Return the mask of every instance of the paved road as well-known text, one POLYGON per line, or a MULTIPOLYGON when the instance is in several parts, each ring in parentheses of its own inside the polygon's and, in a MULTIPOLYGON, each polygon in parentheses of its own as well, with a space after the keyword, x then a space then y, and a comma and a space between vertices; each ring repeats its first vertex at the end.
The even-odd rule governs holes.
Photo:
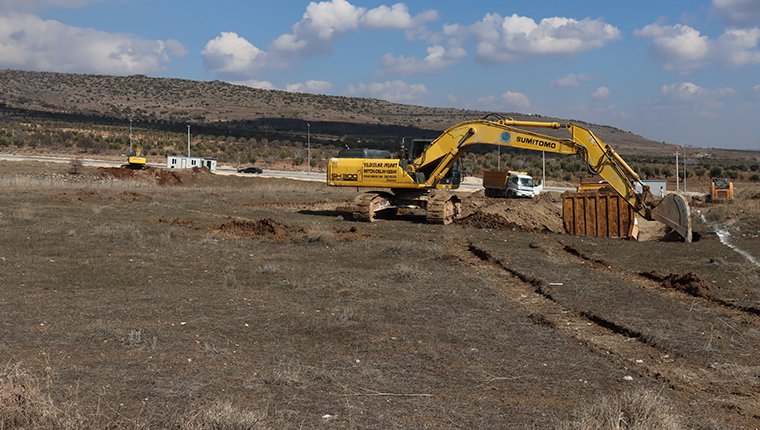
MULTIPOLYGON (((250 177, 260 177, 289 179, 320 182, 325 181, 325 173, 314 171, 310 173, 298 171, 264 170, 263 174, 246 174, 238 173, 235 168, 224 166, 219 166, 214 173, 221 175, 230 175, 250 177)), ((71 158, 47 156, 32 156, 9 154, 0 154, 0 160, 23 161, 35 161, 61 163, 69 163, 71 158)), ((458 190, 462 192, 471 192, 483 189, 481 179, 474 177, 466 177, 458 190)), ((80 158, 83 165, 97 167, 118 167, 126 163, 117 161, 80 158)), ((543 191, 563 192, 575 189, 566 187, 545 187, 543 191)), ((148 166, 158 168, 165 168, 165 164, 161 163, 148 163, 148 166)))

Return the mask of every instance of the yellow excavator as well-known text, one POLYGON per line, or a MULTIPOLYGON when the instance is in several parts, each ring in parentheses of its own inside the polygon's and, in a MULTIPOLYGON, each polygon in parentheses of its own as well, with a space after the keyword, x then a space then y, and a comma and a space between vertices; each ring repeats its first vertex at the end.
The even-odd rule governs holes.
POLYGON ((431 142, 424 145, 422 150, 402 151, 399 158, 382 157, 376 158, 355 155, 339 156, 328 161, 327 182, 329 186, 391 189, 388 191, 369 191, 356 196, 351 209, 355 220, 372 222, 379 211, 391 211, 404 208, 425 210, 427 222, 448 225, 462 213, 461 200, 455 195, 441 188, 457 188, 461 178, 461 170, 457 168, 459 158, 470 145, 485 144, 579 156, 584 160, 590 173, 600 176, 606 180, 611 188, 621 195, 636 212, 646 219, 663 222, 686 240, 691 242, 692 230, 690 210, 687 200, 681 194, 670 194, 661 199, 655 199, 638 175, 610 146, 604 143, 589 130, 577 124, 553 122, 520 121, 491 114, 482 119, 463 122, 451 127, 431 142), (559 138, 531 131, 524 128, 567 129, 569 138, 559 138), (641 185, 641 193, 636 192, 636 183, 641 185))
POLYGON ((132 169, 139 170, 147 168, 147 159, 143 153, 143 150, 141 146, 137 146, 134 151, 129 155, 128 160, 127 167, 132 169))
POLYGON ((132 121, 130 118, 129 125, 129 153, 127 161, 127 164, 121 167, 125 167, 136 170, 141 170, 147 168, 147 158, 143 152, 143 148, 138 144, 133 150, 132 127, 132 121))

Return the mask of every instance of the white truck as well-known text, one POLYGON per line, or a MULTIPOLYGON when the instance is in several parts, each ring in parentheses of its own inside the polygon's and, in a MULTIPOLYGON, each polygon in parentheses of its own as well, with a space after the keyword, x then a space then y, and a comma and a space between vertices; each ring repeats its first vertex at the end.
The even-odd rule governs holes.
POLYGON ((494 171, 485 171, 483 178, 483 185, 485 189, 485 195, 488 197, 505 197, 509 198, 522 197, 533 198, 540 194, 544 184, 536 185, 532 177, 527 172, 511 171, 504 172, 494 171))

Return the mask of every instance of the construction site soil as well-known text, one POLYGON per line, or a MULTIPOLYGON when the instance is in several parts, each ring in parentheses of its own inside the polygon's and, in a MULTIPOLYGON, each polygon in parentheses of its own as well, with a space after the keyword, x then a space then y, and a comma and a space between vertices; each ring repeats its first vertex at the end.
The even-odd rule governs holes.
POLYGON ((0 309, 0 428, 50 428, 50 416, 65 416, 99 428, 665 428, 729 429, 760 428, 760 242, 760 205, 748 183, 735 204, 693 207, 699 242, 627 241, 568 236, 562 232, 560 195, 551 193, 534 200, 488 200, 480 193, 463 196, 466 217, 449 226, 427 225, 417 213, 371 223, 354 223, 343 210, 358 190, 330 188, 320 183, 161 170, 85 169, 78 175, 68 175, 68 165, 0 161, 0 268, 4 273, 0 309), (591 425, 610 415, 629 426, 591 425))

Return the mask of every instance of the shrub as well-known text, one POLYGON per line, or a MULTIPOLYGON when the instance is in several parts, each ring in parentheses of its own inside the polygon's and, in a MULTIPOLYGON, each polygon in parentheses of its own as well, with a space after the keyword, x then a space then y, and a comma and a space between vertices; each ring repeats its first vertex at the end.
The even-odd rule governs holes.
POLYGON ((82 167, 82 161, 78 158, 74 158, 70 160, 69 167, 69 174, 74 175, 78 175, 81 173, 82 167))

